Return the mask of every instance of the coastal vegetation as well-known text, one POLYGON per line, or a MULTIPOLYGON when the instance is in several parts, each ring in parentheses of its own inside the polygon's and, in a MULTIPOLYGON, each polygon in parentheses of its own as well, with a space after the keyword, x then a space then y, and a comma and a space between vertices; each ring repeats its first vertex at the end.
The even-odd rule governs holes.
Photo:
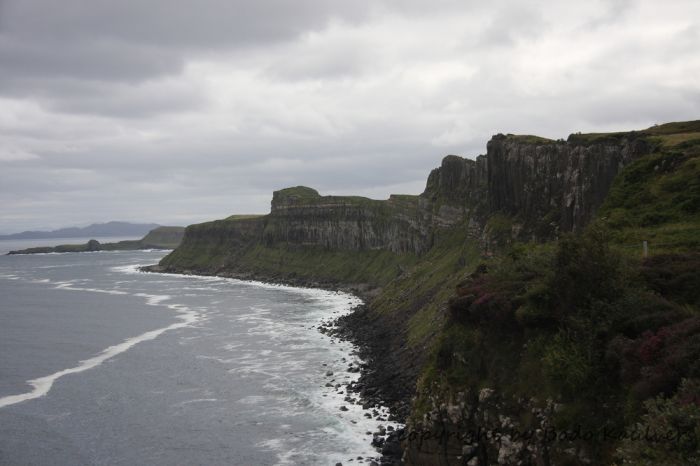
POLYGON ((419 196, 393 196, 385 202, 356 197, 322 196, 312 188, 298 187, 275 192, 270 215, 227 219, 188 227, 183 243, 160 263, 156 270, 216 274, 314 286, 346 287, 364 295, 368 305, 349 333, 383 336, 376 362, 386 374, 411 375, 410 397, 385 383, 381 401, 394 406, 409 402, 406 432, 420 435, 403 438, 404 460, 409 464, 660 464, 698 464, 700 350, 700 121, 663 124, 640 131, 600 134, 574 134, 559 142, 532 136, 498 135, 489 143, 487 154, 474 161, 448 155, 429 178, 425 192, 419 196), (500 436, 468 441, 458 435, 478 429, 501 432, 500 436), (638 437, 636 431, 657 432, 658 437, 638 437), (541 433, 526 439, 521 434, 527 431, 541 433), (671 432, 675 441, 662 436, 671 432))

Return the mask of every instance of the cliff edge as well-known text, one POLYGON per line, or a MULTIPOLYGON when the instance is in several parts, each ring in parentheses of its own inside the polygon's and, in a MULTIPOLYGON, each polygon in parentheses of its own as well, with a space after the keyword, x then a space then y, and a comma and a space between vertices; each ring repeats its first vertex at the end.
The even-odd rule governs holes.
POLYGON ((690 432, 700 432, 698 404, 682 402, 699 385, 700 334, 698 254, 700 247, 700 121, 663 124, 639 131, 599 134, 572 134, 565 140, 506 134, 495 135, 487 144, 486 153, 472 160, 449 154, 431 174, 421 195, 393 195, 385 201, 351 196, 324 196, 309 187, 295 187, 274 192, 269 215, 239 216, 187 227, 182 244, 153 269, 161 271, 213 274, 303 285, 348 288, 365 296, 368 305, 342 321, 340 333, 370 349, 371 367, 363 372, 357 390, 366 397, 392 407, 397 418, 408 421, 406 431, 377 442, 389 463, 401 455, 405 464, 583 464, 644 463, 640 458, 666 459, 671 464, 693 464, 699 443, 689 433, 679 444, 645 443, 628 435, 635 426, 660 426, 675 422, 664 412, 677 412, 690 432), (618 435, 600 436, 604 429, 613 429, 618 435))

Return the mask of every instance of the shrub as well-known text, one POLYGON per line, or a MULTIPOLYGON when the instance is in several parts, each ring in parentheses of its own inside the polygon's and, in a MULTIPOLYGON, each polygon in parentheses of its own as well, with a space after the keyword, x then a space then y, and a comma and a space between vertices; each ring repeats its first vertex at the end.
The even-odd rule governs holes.
POLYGON ((592 373, 592 368, 585 347, 571 339, 571 337, 560 331, 544 348, 542 356, 542 362, 545 375, 560 388, 565 396, 569 398, 574 398, 588 382, 592 373))
POLYGON ((661 394, 671 394, 677 387, 682 377, 700 377, 700 317, 691 317, 675 324, 662 327, 656 331, 648 330, 635 339, 618 338, 608 346, 608 351, 619 358, 621 379, 632 387, 632 393, 638 401, 661 394))
POLYGON ((688 254, 665 254, 653 256, 644 261, 641 270, 642 276, 650 288, 664 296, 683 304, 688 304, 700 306, 700 253, 688 254))
POLYGON ((553 282, 551 286, 556 293, 560 304, 564 309, 583 308, 588 306, 594 301, 612 301, 620 296, 623 286, 622 262, 620 255, 609 248, 609 232, 602 226, 594 224, 580 237, 568 236, 561 239, 555 260, 553 282))
POLYGON ((625 464, 648 466, 661 464, 670 466, 700 464, 700 379, 685 379, 677 393, 669 398, 658 397, 645 402, 645 413, 640 420, 628 429, 626 439, 622 441, 617 451, 618 459, 625 464))

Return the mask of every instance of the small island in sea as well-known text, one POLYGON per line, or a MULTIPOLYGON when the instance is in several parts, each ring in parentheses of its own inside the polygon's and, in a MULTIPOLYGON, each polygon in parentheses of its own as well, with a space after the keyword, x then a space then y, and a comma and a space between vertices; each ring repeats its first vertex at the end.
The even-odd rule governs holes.
POLYGON ((11 251, 7 255, 54 253, 81 252, 110 251, 141 250, 142 249, 173 249, 179 245, 184 234, 184 227, 172 226, 158 226, 147 233, 143 238, 136 240, 126 240, 115 242, 100 243, 97 239, 92 239, 83 244, 68 244, 53 246, 39 247, 35 247, 11 251))

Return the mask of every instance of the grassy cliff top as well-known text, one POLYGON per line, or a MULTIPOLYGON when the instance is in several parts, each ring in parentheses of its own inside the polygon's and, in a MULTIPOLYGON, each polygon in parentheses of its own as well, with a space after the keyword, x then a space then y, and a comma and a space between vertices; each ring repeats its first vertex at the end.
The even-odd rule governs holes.
POLYGON ((631 163, 619 174, 599 212, 599 217, 605 218, 622 242, 631 245, 645 240, 649 242, 653 253, 664 251, 684 252, 696 250, 700 245, 700 133, 687 133, 665 134, 652 138, 663 138, 658 150, 631 163))
POLYGON ((150 231, 140 240, 137 242, 142 246, 149 246, 171 248, 177 247, 180 243, 184 234, 185 228, 178 226, 161 226, 150 231))
POLYGON ((654 135, 665 135, 685 133, 700 132, 700 120, 692 120, 694 121, 676 122, 667 123, 659 125, 655 125, 643 131, 654 135))
POLYGON ((540 145, 549 144, 555 143, 557 141, 540 136, 532 135, 518 135, 509 133, 506 136, 507 139, 513 141, 526 144, 540 145))
POLYGON ((326 203, 331 203, 357 205, 373 205, 386 202, 387 201, 380 201, 360 196, 338 196, 332 195, 326 196, 322 196, 314 189, 303 186, 296 186, 273 192, 272 207, 273 212, 278 207, 287 205, 303 206, 307 206, 326 203))
POLYGON ((174 233, 183 232, 185 228, 186 227, 178 226, 160 226, 158 227, 153 229, 149 231, 149 234, 154 233, 174 233))
POLYGON ((624 138, 639 137, 653 137, 652 140, 662 143, 664 145, 671 145, 700 137, 700 120, 675 122, 658 125, 639 131, 628 131, 601 133, 577 133, 569 135, 567 140, 569 143, 586 145, 604 142, 614 142, 619 141, 624 138))
POLYGON ((304 186, 298 186, 294 187, 291 187, 279 190, 274 192, 273 195, 276 198, 284 198, 291 197, 299 199, 312 199, 319 198, 320 194, 315 189, 304 186))
POLYGON ((258 218, 264 217, 264 214, 236 214, 225 218, 224 220, 228 221, 245 220, 253 219, 258 218))

